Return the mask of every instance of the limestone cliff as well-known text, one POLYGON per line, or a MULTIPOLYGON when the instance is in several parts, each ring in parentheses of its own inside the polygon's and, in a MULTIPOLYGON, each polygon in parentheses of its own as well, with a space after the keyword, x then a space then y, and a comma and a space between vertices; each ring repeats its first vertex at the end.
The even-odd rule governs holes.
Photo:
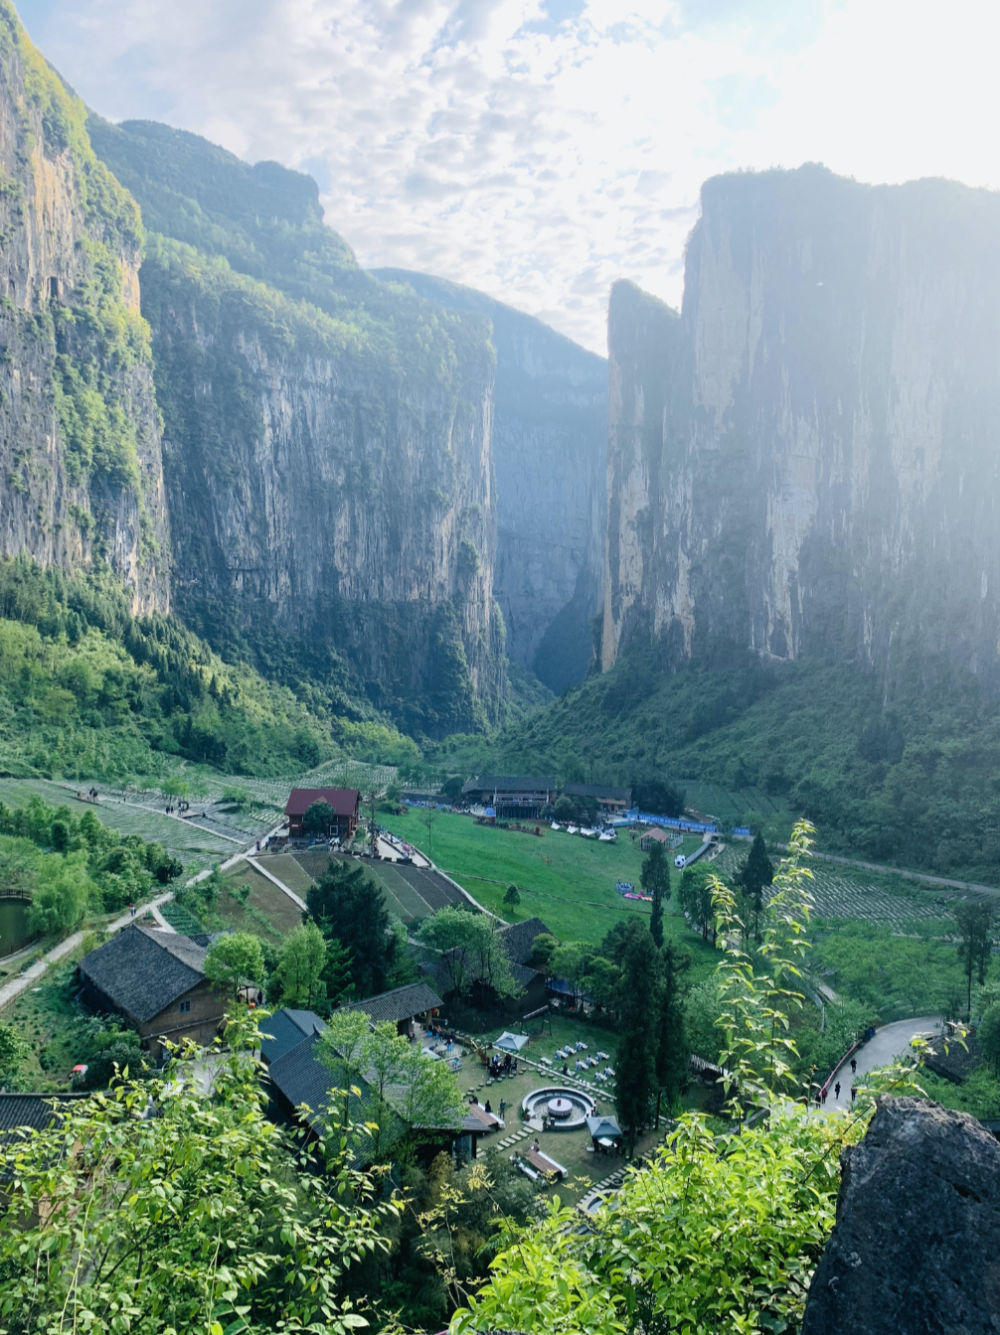
POLYGON ((496 718, 504 692, 502 623, 493 600, 496 529, 491 450, 494 362, 485 320, 435 308, 408 292, 387 287, 359 270, 347 245, 323 224, 315 182, 272 164, 248 165, 194 136, 141 122, 113 128, 93 118, 90 130, 98 152, 137 196, 152 232, 141 276, 143 309, 153 328, 158 394, 165 420, 164 465, 172 525, 176 606, 195 628, 220 645, 249 647, 264 665, 278 643, 314 675, 343 660, 363 679, 369 698, 412 731, 434 735, 496 718))
POLYGON ((679 319, 633 289, 616 287, 611 303, 610 510, 602 649, 605 667, 634 634, 666 644, 666 658, 723 659, 733 647, 778 660, 806 656, 858 658, 893 671, 915 647, 988 678, 998 677, 1000 626, 1000 450, 1000 196, 938 181, 869 188, 811 166, 797 171, 720 177, 703 187, 702 215, 688 246, 684 307, 679 319))
POLYGON ((160 451, 160 424, 155 402, 148 328, 140 315, 138 285, 141 231, 137 206, 93 154, 84 129, 85 111, 30 45, 10 4, 0 0, 0 485, 0 555, 28 554, 42 565, 74 570, 106 563, 128 588, 134 611, 164 610, 168 604, 168 540, 160 451))
POLYGON ((405 282, 420 294, 448 307, 479 312, 491 321, 497 357, 493 443, 497 521, 497 562, 493 586, 505 620, 509 657, 531 671, 557 692, 584 677, 593 655, 592 620, 600 609, 606 511, 607 434, 607 363, 536 320, 473 290, 421 274, 389 269, 376 271, 376 277, 405 282))

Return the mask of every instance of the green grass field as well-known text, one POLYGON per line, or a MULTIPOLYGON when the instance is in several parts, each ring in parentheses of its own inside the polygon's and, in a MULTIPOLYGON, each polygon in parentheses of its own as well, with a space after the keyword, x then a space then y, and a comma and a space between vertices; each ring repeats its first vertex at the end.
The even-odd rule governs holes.
MULTIPOLYGON (((624 900, 615 889, 616 881, 629 881, 638 888, 644 854, 626 833, 614 844, 603 844, 542 826, 543 837, 478 825, 469 817, 441 811, 431 825, 431 838, 417 808, 404 816, 384 818, 387 828, 429 854, 435 863, 473 896, 481 905, 511 922, 538 915, 559 939, 599 942, 615 923, 634 914, 647 921, 651 911, 647 902, 624 900), (502 900, 509 884, 517 885, 522 901, 513 912, 502 900)), ((665 919, 665 933, 692 954, 696 977, 712 969, 718 957, 690 931, 678 913, 665 919)), ((688 853, 698 846, 698 838, 685 839, 682 852, 688 853)))

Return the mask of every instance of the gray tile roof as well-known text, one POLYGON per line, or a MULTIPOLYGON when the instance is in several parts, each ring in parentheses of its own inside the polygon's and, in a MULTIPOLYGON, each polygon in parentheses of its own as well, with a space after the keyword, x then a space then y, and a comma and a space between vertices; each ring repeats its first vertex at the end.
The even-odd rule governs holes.
POLYGON ((80 961, 78 968, 82 977, 102 992, 116 1008, 136 1022, 149 1021, 204 980, 205 949, 181 934, 131 924, 104 945, 91 952, 80 961))
POLYGON ((321 1032, 326 1026, 319 1015, 312 1011, 285 1008, 275 1012, 267 1019, 261 1022, 261 1059, 268 1064, 272 1064, 303 1042, 305 1038, 321 1032))
POLYGON ((502 929, 502 935, 505 947, 512 964, 523 965, 531 957, 534 941, 540 933, 549 933, 551 929, 539 918, 535 916, 522 922, 511 924, 502 929))
POLYGON ((0 1093, 0 1137, 19 1128, 43 1130, 59 1117, 61 1111, 70 1111, 74 1104, 89 1097, 86 1093, 31 1094, 27 1093, 0 1093))
POLYGON ((400 987, 338 1008, 345 1011, 361 1011, 369 1015, 373 1022, 390 1021, 394 1022, 411 1018, 420 1013, 442 1007, 444 1003, 431 986, 424 981, 400 987))

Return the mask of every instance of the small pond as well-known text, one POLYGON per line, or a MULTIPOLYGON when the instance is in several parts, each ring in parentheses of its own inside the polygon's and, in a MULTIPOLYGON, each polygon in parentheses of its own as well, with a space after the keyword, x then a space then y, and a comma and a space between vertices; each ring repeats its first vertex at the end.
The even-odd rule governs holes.
POLYGON ((32 937, 27 928, 27 921, 30 905, 28 901, 17 899, 0 899, 0 959, 6 958, 29 943, 32 937))

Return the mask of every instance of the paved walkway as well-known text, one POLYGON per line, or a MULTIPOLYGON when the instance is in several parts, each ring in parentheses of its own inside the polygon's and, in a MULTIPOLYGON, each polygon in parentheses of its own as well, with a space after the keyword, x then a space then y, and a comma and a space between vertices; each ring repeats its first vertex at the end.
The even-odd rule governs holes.
POLYGON ((859 1082, 871 1071, 890 1065, 899 1057, 910 1052, 910 1041, 919 1035, 928 1036, 942 1032, 943 1021, 941 1016, 931 1015, 894 1022, 877 1029, 874 1037, 852 1054, 857 1063, 857 1072, 852 1074, 849 1058, 831 1078, 825 1110, 829 1111, 835 1108, 851 1108, 851 1083, 859 1082), (839 1099, 834 1095, 834 1086, 839 1079, 841 1086, 839 1099))
MULTIPOLYGON (((49 967, 74 951, 92 929, 88 928, 74 933, 53 947, 35 963, 15 978, 0 987, 0 1010, 26 991, 43 976, 49 967)), ((136 908, 136 918, 150 912, 155 916, 159 906, 173 898, 173 892, 169 891, 136 908)), ((117 931, 128 925, 133 919, 131 912, 126 912, 103 929, 110 933, 117 931)))

